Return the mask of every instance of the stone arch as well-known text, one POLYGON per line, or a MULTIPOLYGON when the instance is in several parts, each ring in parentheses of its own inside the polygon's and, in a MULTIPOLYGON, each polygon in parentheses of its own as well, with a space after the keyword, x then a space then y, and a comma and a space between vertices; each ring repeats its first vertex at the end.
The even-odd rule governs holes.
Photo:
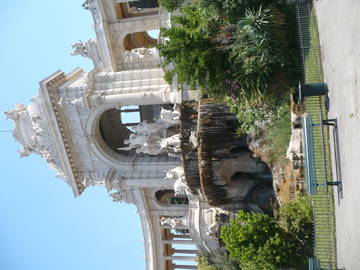
POLYGON ((118 153, 122 153, 126 155, 127 153, 123 151, 119 150, 119 148, 125 147, 124 141, 129 138, 130 134, 132 133, 130 129, 123 122, 121 118, 121 112, 115 108, 107 110, 102 113, 99 120, 99 124, 100 134, 105 143, 114 151, 118 153))
POLYGON ((155 193, 155 198, 158 204, 159 204, 162 206, 169 206, 184 205, 188 205, 189 203, 187 196, 183 196, 179 197, 180 196, 175 196, 175 191, 173 190, 157 190, 155 193))
POLYGON ((144 0, 140 1, 136 1, 123 3, 119 3, 115 5, 115 11, 116 17, 118 20, 135 17, 151 15, 155 15, 158 14, 159 10, 159 6, 157 2, 157 0, 144 0))
POLYGON ((120 151, 116 151, 104 141, 100 128, 101 117, 106 111, 117 110, 116 104, 105 104, 92 110, 86 122, 86 136, 88 139, 90 148, 93 154, 102 162, 112 168, 121 170, 124 173, 132 174, 138 169, 140 170, 147 166, 149 171, 153 171, 164 177, 164 170, 168 170, 178 165, 179 161, 174 158, 163 156, 158 157, 158 156, 128 154, 120 151))
POLYGON ((146 32, 136 32, 134 33, 130 33, 126 35, 123 42, 124 42, 124 48, 127 50, 133 50, 131 49, 146 47, 144 48, 153 47, 157 44, 157 39, 156 39, 152 37, 146 32))
POLYGON ((145 32, 151 30, 155 30, 160 28, 158 19, 158 15, 151 15, 147 16, 143 16, 125 19, 120 21, 115 27, 117 32, 116 39, 113 44, 114 44, 115 55, 118 55, 121 59, 125 51, 124 40, 128 34, 139 33, 145 32))

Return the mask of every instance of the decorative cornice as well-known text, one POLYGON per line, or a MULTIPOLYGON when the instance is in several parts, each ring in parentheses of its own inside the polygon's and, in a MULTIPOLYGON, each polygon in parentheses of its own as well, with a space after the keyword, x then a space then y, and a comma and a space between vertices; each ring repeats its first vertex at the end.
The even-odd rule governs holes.
MULTIPOLYGON (((79 196, 83 192, 85 188, 82 174, 79 169, 80 168, 77 154, 75 153, 71 133, 67 124, 63 109, 57 93, 57 88, 63 84, 68 78, 65 73, 59 70, 40 82, 42 96, 46 105, 51 105, 44 108, 47 112, 45 115, 49 123, 49 127, 54 127, 50 125, 50 123, 54 123, 55 127, 51 132, 57 137, 61 137, 61 144, 58 145, 59 155, 60 159, 64 156, 66 157, 61 160, 68 178, 70 184, 73 190, 75 196, 79 196), (61 152, 65 154, 63 156, 61 152)), ((73 72, 70 77, 74 77, 73 72)))

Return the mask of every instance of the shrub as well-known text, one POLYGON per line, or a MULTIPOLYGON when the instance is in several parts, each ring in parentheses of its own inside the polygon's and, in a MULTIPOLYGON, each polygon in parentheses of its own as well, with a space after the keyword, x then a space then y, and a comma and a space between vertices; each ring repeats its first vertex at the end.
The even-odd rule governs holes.
POLYGON ((267 156, 268 158, 267 163, 281 165, 285 166, 289 161, 286 156, 287 150, 289 143, 291 135, 291 113, 290 104, 286 103, 279 106, 275 111, 272 119, 263 131, 264 140, 264 144, 266 145, 267 156))
POLYGON ((280 10, 276 8, 264 8, 261 6, 257 9, 246 9, 245 15, 237 22, 234 34, 234 41, 226 45, 226 48, 229 52, 230 61, 237 67, 233 72, 234 78, 245 92, 258 92, 264 94, 270 92, 279 92, 283 93, 296 83, 292 81, 297 73, 294 55, 294 50, 289 47, 288 36, 288 31, 285 19, 285 14, 280 10))
MULTIPOLYGON (((276 7, 264 8, 258 3, 262 1, 244 0, 239 2, 247 8, 242 9, 235 6, 233 8, 242 12, 234 25, 226 16, 219 15, 213 5, 207 5, 202 1, 181 7, 182 15, 172 17, 172 29, 162 29, 161 34, 166 41, 158 46, 160 53, 165 59, 164 66, 173 61, 175 65, 174 71, 180 84, 187 84, 194 88, 199 88, 214 96, 223 96, 230 95, 241 96, 243 91, 247 95, 274 93, 280 96, 294 84, 293 79, 297 75, 296 52, 289 41, 289 30, 286 23, 286 13, 276 7)), ((171 76, 167 76, 168 81, 171 76)))
POLYGON ((173 11, 180 6, 183 1, 184 0, 158 0, 159 5, 165 7, 168 11, 172 12, 173 11))
POLYGON ((214 10, 219 16, 228 18, 230 23, 235 23, 243 16, 246 9, 258 8, 260 4, 266 6, 270 5, 281 4, 285 1, 271 0, 200 0, 201 6, 214 10))
MULTIPOLYGON (((280 225, 282 223, 269 216, 256 213, 247 213, 241 210, 236 218, 230 221, 230 226, 222 226, 220 235, 224 242, 227 250, 230 254, 231 258, 236 260, 240 263, 241 269, 250 270, 268 270, 277 269, 281 267, 302 267, 306 261, 306 256, 309 255, 307 246, 304 245, 310 235, 308 231, 305 237, 302 230, 297 231, 288 224, 288 221, 301 220, 305 220, 298 215, 308 217, 308 213, 307 208, 303 208, 289 219, 285 218, 286 222, 284 221, 289 226, 287 230, 280 225), (296 237, 293 233, 297 233, 296 237)), ((279 215, 284 215, 280 210, 279 215)), ((301 226, 305 223, 300 222, 301 226)))
MULTIPOLYGON (((168 29, 161 29, 161 35, 168 40, 158 46, 161 56, 165 56, 164 66, 172 62, 175 64, 174 72, 176 73, 178 83, 190 85, 193 89, 196 88, 206 89, 212 92, 218 92, 226 87, 224 83, 227 75, 223 72, 228 64, 227 61, 228 57, 222 53, 218 52, 211 42, 209 36, 210 31, 208 28, 209 22, 209 18, 205 10, 199 8, 195 5, 189 5, 181 8, 183 16, 173 17, 172 25, 178 25, 168 29)), ((167 74, 167 80, 170 81, 170 76, 167 74)))
POLYGON ((298 249, 296 253, 312 255, 312 238, 311 238, 313 226, 313 213, 311 203, 308 197, 301 197, 293 201, 289 200, 281 207, 279 211, 275 211, 277 221, 284 231, 286 231, 291 237, 295 238, 298 244, 298 249))
POLYGON ((226 252, 222 251, 220 251, 213 254, 208 254, 204 256, 198 257, 198 269, 201 270, 240 270, 240 268, 239 263, 231 259, 226 252))
MULTIPOLYGON (((239 121, 239 127, 237 131, 239 136, 251 133, 255 133, 256 134, 264 131, 272 131, 278 128, 273 122, 282 121, 285 125, 290 127, 290 116, 289 99, 288 95, 279 96, 271 94, 260 95, 255 93, 251 95, 241 90, 237 95, 232 94, 230 97, 225 97, 224 101, 227 105, 232 113, 236 115, 239 121), (285 123, 284 115, 285 117, 289 121, 285 123)), ((284 144, 286 148, 289 138, 289 136, 284 144)), ((287 131, 285 136, 290 135, 287 131)), ((266 142, 270 144, 270 141, 266 142)))

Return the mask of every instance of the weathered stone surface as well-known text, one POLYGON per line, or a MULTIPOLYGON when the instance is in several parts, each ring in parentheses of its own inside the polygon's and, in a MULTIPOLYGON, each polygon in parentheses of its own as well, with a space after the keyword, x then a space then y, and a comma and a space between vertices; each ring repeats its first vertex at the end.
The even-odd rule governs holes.
POLYGON ((234 212, 240 209, 261 212, 268 212, 271 207, 270 200, 274 199, 274 193, 272 187, 272 176, 268 167, 260 160, 253 157, 253 153, 247 148, 245 137, 239 137, 235 134, 238 123, 235 115, 231 114, 226 106, 222 104, 213 104, 200 101, 200 103, 184 103, 181 110, 181 114, 182 154, 187 183, 193 191, 203 196, 211 206, 215 206, 227 209, 231 206, 234 212), (193 145, 190 141, 191 132, 196 132, 197 144, 197 149, 194 149, 193 145))

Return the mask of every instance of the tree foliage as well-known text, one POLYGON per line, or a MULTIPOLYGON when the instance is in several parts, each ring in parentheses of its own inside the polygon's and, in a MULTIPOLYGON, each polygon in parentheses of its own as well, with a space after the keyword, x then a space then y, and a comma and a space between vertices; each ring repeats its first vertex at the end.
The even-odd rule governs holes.
POLYGON ((309 241, 311 233, 312 220, 311 207, 308 201, 302 201, 295 203, 289 203, 284 209, 279 212, 280 219, 275 219, 269 216, 256 213, 247 213, 241 210, 236 218, 230 222, 230 225, 222 227, 221 232, 221 236, 230 255, 230 257, 236 260, 240 263, 241 269, 250 270, 266 270, 277 269, 281 267, 298 267, 304 264, 311 251, 309 241), (299 208, 297 206, 299 203, 303 206, 299 208))
POLYGON ((184 0, 158 0, 159 5, 165 7, 169 12, 173 11, 180 6, 183 1, 184 0))
POLYGON ((160 53, 165 59, 165 65, 172 62, 175 66, 172 74, 167 73, 167 79, 171 81, 171 76, 176 74, 179 84, 187 84, 194 88, 199 88, 210 94, 219 96, 232 95, 240 96, 241 93, 255 93, 266 94, 270 92, 277 92, 280 97, 283 93, 284 89, 288 90, 296 73, 296 65, 294 59, 294 51, 291 45, 284 8, 276 1, 244 0, 234 1, 200 0, 181 7, 181 16, 172 16, 172 29, 162 29, 161 34, 166 41, 159 45, 160 53), (259 3, 270 3, 276 2, 276 5, 265 7, 259 3))
POLYGON ((227 253, 223 251, 220 251, 213 254, 208 254, 204 256, 198 257, 198 269, 201 270, 240 270, 240 267, 238 262, 230 258, 227 253))
POLYGON ((176 65, 173 71, 177 75, 177 79, 180 84, 187 84, 194 88, 215 89, 221 89, 224 85, 224 77, 223 72, 227 65, 227 57, 224 57, 223 53, 219 53, 213 45, 209 37, 209 30, 207 26, 209 24, 207 15, 203 9, 198 9, 197 6, 190 5, 182 8, 183 16, 173 17, 172 24, 177 25, 169 29, 161 29, 161 35, 167 39, 167 41, 159 45, 160 54, 165 57, 165 65, 172 62, 176 65))

